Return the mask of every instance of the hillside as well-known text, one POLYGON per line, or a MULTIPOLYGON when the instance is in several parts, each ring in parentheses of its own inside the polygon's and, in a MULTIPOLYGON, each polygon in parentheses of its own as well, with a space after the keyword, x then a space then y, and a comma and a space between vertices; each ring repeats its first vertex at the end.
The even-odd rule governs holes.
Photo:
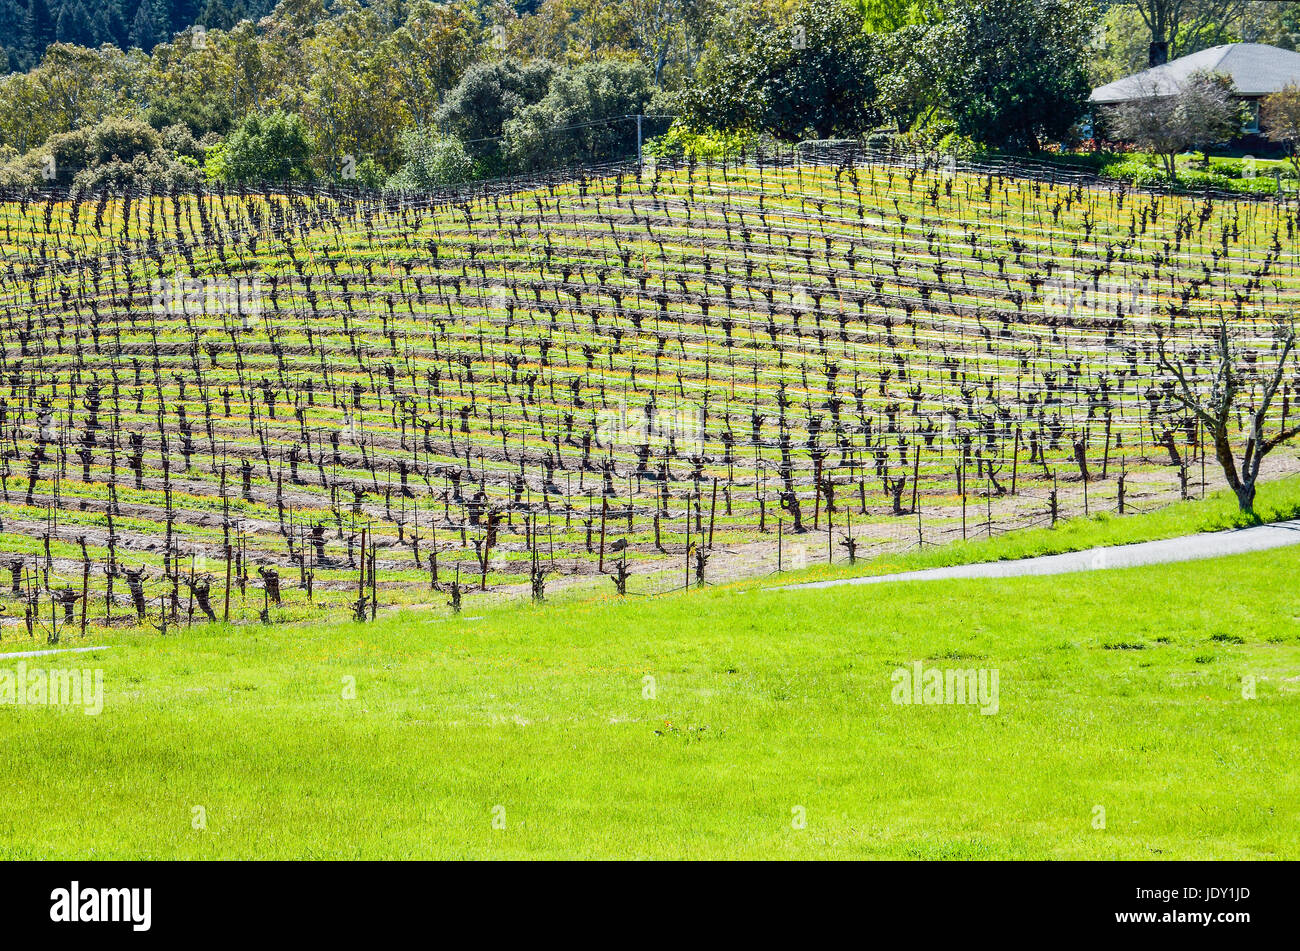
MULTIPOLYGON (((4 336, 0 337, 3 527, 11 636, 54 636, 68 625, 173 624, 202 616, 283 619, 388 606, 457 600, 451 588, 545 587, 626 567, 633 592, 765 570, 779 543, 783 567, 861 554, 1045 523, 1068 513, 1145 509, 1222 484, 1196 424, 1180 412, 1155 364, 1157 332, 1198 371, 1211 353, 1203 322, 1223 312, 1266 373, 1273 318, 1290 314, 1298 287, 1296 209, 1288 204, 1146 194, 1076 181, 1019 177, 1004 170, 860 162, 854 165, 661 168, 445 196, 385 196, 324 192, 114 198, 16 197, 0 205, 4 336)), ((1289 381, 1272 415, 1287 418, 1298 379, 1289 381)), ((1278 455, 1274 475, 1295 468, 1278 455)))

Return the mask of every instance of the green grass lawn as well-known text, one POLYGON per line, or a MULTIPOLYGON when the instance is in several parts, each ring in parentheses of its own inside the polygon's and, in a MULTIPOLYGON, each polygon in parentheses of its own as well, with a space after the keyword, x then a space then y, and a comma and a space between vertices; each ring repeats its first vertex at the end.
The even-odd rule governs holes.
MULTIPOLYGON (((1175 156, 1175 168, 1181 185, 1192 190, 1203 189, 1207 187, 1264 195, 1276 193, 1278 182, 1274 176, 1280 172, 1283 192, 1296 191, 1296 175, 1292 163, 1286 157, 1262 157, 1237 149, 1218 149, 1208 156, 1200 152, 1183 152, 1175 156)), ((1072 169, 1083 169, 1105 177, 1132 181, 1140 186, 1166 183, 1161 157, 1154 154, 1135 151, 1131 152, 1077 152, 1052 155, 1044 159, 1049 163, 1072 169)))
POLYGON ((957 541, 861 560, 850 566, 840 551, 837 563, 814 565, 802 570, 767 579, 766 584, 777 587, 793 583, 885 574, 964 564, 1010 560, 1085 550, 1101 546, 1124 545, 1196 534, 1244 528, 1257 524, 1300 518, 1300 476, 1290 476, 1260 484, 1254 520, 1241 512, 1233 492, 1226 490, 1214 492, 1205 497, 1166 505, 1149 512, 1116 516, 1106 513, 1062 519, 1055 526, 1015 530, 987 538, 976 535, 968 541, 957 541))
POLYGON ((105 709, 97 718, 70 708, 0 706, 6 767, 0 775, 0 858, 521 858, 525 857, 1300 858, 1300 732, 1300 601, 1294 587, 1300 551, 1289 549, 1218 560, 1081 575, 782 592, 737 585, 656 599, 484 608, 481 620, 392 616, 374 625, 196 628, 171 637, 122 635, 115 649, 57 660, 104 669, 105 709), (985 716, 974 706, 892 704, 892 671, 919 659, 927 666, 998 669, 999 712, 985 716), (1243 698, 1244 677, 1255 677, 1255 699, 1243 698), (356 699, 343 699, 347 678, 355 678, 356 699))

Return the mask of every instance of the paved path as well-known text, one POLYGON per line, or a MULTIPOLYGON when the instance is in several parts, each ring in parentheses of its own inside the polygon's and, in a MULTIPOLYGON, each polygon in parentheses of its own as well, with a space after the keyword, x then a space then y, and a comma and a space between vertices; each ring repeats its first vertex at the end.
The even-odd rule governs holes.
POLYGON ((818 588, 854 584, 873 584, 900 581, 964 578, 997 578, 1032 575, 1046 575, 1139 566, 1225 556, 1300 544, 1300 519, 1268 525, 1117 546, 1095 548, 1076 552, 1019 559, 953 566, 866 577, 841 579, 784 586, 780 589, 818 588))
POLYGON ((0 660, 11 658, 28 658, 67 653, 79 653, 110 649, 108 645, 74 648, 41 650, 18 652, 0 652, 0 660))

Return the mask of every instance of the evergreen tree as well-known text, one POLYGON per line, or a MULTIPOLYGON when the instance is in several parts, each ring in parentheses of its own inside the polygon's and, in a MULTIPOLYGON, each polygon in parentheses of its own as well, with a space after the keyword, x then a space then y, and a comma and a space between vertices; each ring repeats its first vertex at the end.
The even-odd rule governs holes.
POLYGON ((46 0, 29 0, 29 7, 33 45, 32 50, 38 59, 43 53, 45 48, 55 41, 55 16, 46 0))
POLYGON ((80 0, 71 0, 62 6, 57 15, 55 33, 57 41, 86 46, 94 45, 89 15, 80 0))
POLYGON ((131 24, 128 36, 129 45, 150 52, 158 41, 157 31, 153 15, 151 0, 141 0, 131 24))
POLYGON ((116 42, 106 7, 96 4, 94 12, 91 16, 89 29, 90 45, 97 47, 104 44, 116 45, 116 42))
POLYGON ((128 35, 128 23, 123 11, 122 0, 99 0, 99 7, 103 12, 109 38, 105 42, 111 42, 123 49, 127 47, 128 35))
POLYGON ((188 27, 200 21, 200 16, 205 0, 169 0, 163 3, 164 9, 170 7, 169 12, 163 15, 168 18, 168 37, 160 37, 160 41, 183 31, 188 27))
POLYGON ((211 30, 228 30, 246 15, 242 4, 237 0, 232 4, 224 0, 207 0, 200 15, 196 21, 211 30))
POLYGON ((21 9, 15 0, 0 0, 0 36, 4 45, 2 53, 3 61, 0 65, 5 71, 12 71, 20 68, 17 64, 23 49, 22 45, 25 16, 25 11, 21 9))

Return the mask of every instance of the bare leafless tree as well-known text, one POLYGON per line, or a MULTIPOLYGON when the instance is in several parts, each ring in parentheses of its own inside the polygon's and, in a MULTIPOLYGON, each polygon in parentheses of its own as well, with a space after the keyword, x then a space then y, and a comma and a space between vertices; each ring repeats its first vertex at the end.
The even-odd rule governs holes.
POLYGON ((1209 391, 1205 392, 1206 379, 1200 378, 1186 355, 1170 353, 1164 335, 1157 340, 1158 366, 1175 379, 1174 399, 1203 422, 1212 441, 1216 458, 1237 498, 1242 512, 1253 516, 1258 477, 1263 460, 1275 447, 1300 434, 1300 425, 1286 426, 1285 420, 1272 436, 1266 435, 1269 411, 1283 380, 1296 344, 1295 323, 1280 323, 1275 330, 1276 365, 1260 374, 1260 399, 1254 407, 1247 410, 1248 422, 1245 427, 1245 440, 1239 465, 1229 432, 1239 414, 1238 400, 1243 386, 1243 348, 1233 337, 1225 320, 1221 319, 1214 332, 1212 350, 1212 375, 1208 377, 1209 391))
POLYGON ((1229 139, 1241 129, 1243 117, 1242 104, 1233 97, 1230 81, 1225 77, 1209 73, 1196 73, 1173 89, 1163 88, 1150 79, 1136 80, 1135 97, 1106 109, 1105 122, 1112 134, 1160 155, 1167 175, 1172 181, 1176 176, 1176 155, 1195 146, 1203 150, 1213 143, 1229 139))

